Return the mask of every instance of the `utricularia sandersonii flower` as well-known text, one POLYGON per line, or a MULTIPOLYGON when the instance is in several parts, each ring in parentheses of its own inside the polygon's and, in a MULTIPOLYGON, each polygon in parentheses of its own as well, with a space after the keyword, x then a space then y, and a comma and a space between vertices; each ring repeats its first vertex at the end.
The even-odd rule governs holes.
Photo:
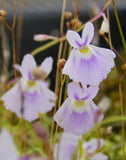
POLYGON ((54 119, 58 124, 60 126, 67 132, 70 132, 77 135, 81 135, 88 131, 90 128, 94 126, 94 124, 102 120, 103 116, 103 115, 99 110, 95 104, 92 99, 95 97, 99 89, 98 87, 91 86, 87 88, 88 87, 84 87, 84 88, 77 83, 73 82, 72 82, 68 84, 68 97, 57 112, 56 113, 54 117, 54 119))
POLYGON ((79 143, 79 139, 80 141, 82 137, 80 136, 76 136, 72 134, 67 133, 63 133, 61 137, 60 142, 55 145, 54 158, 54 160, 71 160, 72 158, 76 160, 94 160, 108 160, 108 158, 107 156, 103 154, 98 152, 104 145, 105 143, 103 139, 91 139, 91 140, 87 142, 88 141, 83 141, 82 145, 81 146, 81 152, 80 154, 80 150, 76 150, 79 143))
POLYGON ((43 79, 45 79, 51 71, 53 61, 51 57, 47 58, 43 61, 39 67, 35 65, 37 64, 36 63, 32 55, 26 54, 28 55, 25 55, 21 65, 22 66, 16 65, 16 68, 21 72, 22 76, 23 76, 15 86, 3 95, 3 97, 1 98, 4 102, 4 106, 11 111, 16 113, 18 117, 21 117, 29 121, 32 121, 38 118, 38 114, 39 112, 44 113, 51 110, 55 103, 56 97, 56 96, 52 91, 48 89, 46 84, 45 84, 43 79))
POLYGON ((88 22, 82 32, 82 39, 79 34, 74 31, 70 30, 69 29, 66 36, 69 43, 73 48, 71 52, 70 56, 65 65, 63 69, 63 74, 65 74, 69 76, 69 77, 77 82, 80 82, 84 84, 85 85, 99 85, 100 82, 107 77, 107 74, 112 70, 110 69, 114 67, 114 62, 115 54, 112 50, 94 46, 90 44, 94 34, 94 27, 92 23, 88 22))

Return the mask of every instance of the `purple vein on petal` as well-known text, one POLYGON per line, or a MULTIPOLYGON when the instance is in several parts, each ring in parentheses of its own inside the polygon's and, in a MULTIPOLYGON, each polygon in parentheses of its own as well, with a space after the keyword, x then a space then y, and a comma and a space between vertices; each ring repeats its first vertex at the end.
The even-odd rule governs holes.
POLYGON ((84 98, 81 99, 84 100, 88 99, 91 95, 91 93, 87 94, 84 98))
POLYGON ((88 150, 92 148, 91 144, 90 146, 89 144, 86 148, 86 150, 88 150))
POLYGON ((75 92, 74 94, 74 98, 77 100, 79 100, 79 98, 77 94, 75 92))
POLYGON ((31 72, 28 72, 28 77, 30 81, 32 78, 31 72))
POLYGON ((80 47, 79 48, 83 46, 78 42, 80 41, 75 40, 76 44, 80 47))
POLYGON ((86 46, 86 45, 88 41, 88 34, 85 39, 85 41, 83 45, 86 46))

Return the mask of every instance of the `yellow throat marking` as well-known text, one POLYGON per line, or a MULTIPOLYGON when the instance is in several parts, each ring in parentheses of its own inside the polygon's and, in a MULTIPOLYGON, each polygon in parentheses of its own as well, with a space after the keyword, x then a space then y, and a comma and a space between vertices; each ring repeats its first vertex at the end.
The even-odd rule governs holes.
POLYGON ((87 54, 89 50, 89 47, 85 46, 87 47, 82 47, 78 50, 83 54, 87 54))
POLYGON ((27 82, 28 86, 33 87, 37 84, 36 83, 35 81, 33 82, 32 82, 28 80, 27 82))
POLYGON ((82 107, 85 103, 85 101, 83 100, 76 100, 78 101, 74 101, 74 104, 78 107, 82 107))

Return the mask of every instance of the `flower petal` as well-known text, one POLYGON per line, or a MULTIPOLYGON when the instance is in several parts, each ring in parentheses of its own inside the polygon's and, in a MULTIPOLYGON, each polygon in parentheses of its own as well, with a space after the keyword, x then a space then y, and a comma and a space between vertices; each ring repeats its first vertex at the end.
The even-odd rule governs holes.
POLYGON ((83 96, 85 97, 80 97, 85 100, 87 99, 91 99, 91 100, 95 98, 99 90, 99 87, 97 86, 91 86, 87 88, 86 86, 84 89, 84 95, 83 96))
POLYGON ((71 102, 69 98, 68 97, 59 109, 54 116, 54 120, 60 125, 61 122, 62 124, 63 119, 66 115, 68 112, 68 108, 66 108, 70 105, 70 101, 71 102))
POLYGON ((42 62, 41 67, 43 71, 44 69, 44 71, 47 75, 48 76, 52 69, 53 61, 52 57, 49 57, 47 58, 42 62))
POLYGON ((88 45, 92 40, 92 39, 94 35, 94 27, 92 23, 91 22, 87 22, 82 32, 82 38, 84 46, 88 45))
POLYGON ((82 40, 80 36, 77 32, 70 30, 68 30, 66 36, 67 39, 70 45, 75 48, 80 48, 82 44, 82 40))
POLYGON ((81 139, 81 136, 76 136, 72 134, 68 133, 63 133, 61 137, 59 144, 60 143, 59 145, 58 142, 55 146, 54 155, 54 159, 57 160, 57 156, 58 154, 59 155, 58 159, 63 160, 69 160, 71 159, 75 149, 78 144, 79 139, 81 139), (57 154, 58 148, 59 146, 59 153, 57 154))
POLYGON ((90 160, 108 160, 108 156, 105 155, 101 153, 99 153, 95 155, 91 157, 90 156, 90 160))
POLYGON ((45 113, 51 110, 54 105, 55 105, 56 95, 51 91, 47 88, 41 84, 36 84, 39 85, 40 91, 41 92, 35 92, 31 93, 27 91, 24 94, 24 102, 23 106, 24 106, 23 118, 31 122, 32 121, 38 118, 38 112, 45 113))
POLYGON ((84 113, 79 113, 71 109, 74 107, 72 107, 73 103, 72 104, 68 97, 66 100, 60 108, 56 113, 54 117, 54 119, 58 124, 60 126, 67 132, 73 133, 73 134, 77 135, 81 135, 85 133, 94 126, 94 124, 101 120, 102 119, 98 119, 97 114, 98 109, 96 105, 95 105, 93 101, 87 102, 89 103, 89 107, 90 109, 83 112, 84 113))
POLYGON ((0 134, 0 160, 17 160, 17 156, 18 158, 17 154, 17 150, 13 140, 10 134, 6 129, 2 129, 2 132, 0 134))
POLYGON ((80 98, 83 93, 83 88, 80 87, 79 83, 72 82, 68 84, 68 88, 67 93, 68 91, 68 97, 72 100, 78 100, 76 99, 77 97, 80 98))
POLYGON ((18 117, 21 117, 31 122, 32 121, 38 118, 38 112, 45 113, 51 110, 52 108, 55 104, 56 99, 56 95, 45 86, 43 85, 41 81, 36 84, 36 89, 35 91, 34 89, 32 93, 29 89, 23 90, 22 91, 21 84, 17 83, 14 87, 4 94, 5 95, 1 98, 4 102, 4 104, 6 108, 7 109, 11 110, 11 111, 16 113, 18 117), (39 91, 38 89, 39 87, 39 91))
POLYGON ((14 66, 16 70, 18 70, 21 74, 21 66, 17 64, 14 65, 16 66, 14 66))
POLYGON ((81 54, 75 50, 72 50, 72 51, 68 60, 65 65, 63 69, 63 74, 69 75, 70 79, 73 79, 74 81, 84 83, 82 84, 87 85, 98 86, 101 81, 106 78, 107 78, 108 73, 112 70, 110 69, 113 68, 115 64, 114 63, 115 54, 112 50, 98 47, 96 47, 92 45, 89 46, 89 47, 92 51, 93 52, 92 56, 88 59, 84 59, 86 58, 81 54))
POLYGON ((23 59, 21 66, 21 73, 23 76, 29 78, 30 80, 32 75, 31 74, 32 69, 36 67, 36 63, 32 55, 28 54, 26 54, 23 59))
POLYGON ((91 141, 86 142, 85 146, 86 152, 87 155, 93 153, 94 152, 99 148, 100 149, 104 146, 105 142, 103 139, 94 139, 96 138, 89 140, 91 141))
POLYGON ((79 63, 81 56, 80 58, 77 54, 77 52, 74 48, 71 52, 70 56, 66 62, 64 67, 62 71, 62 73, 67 75, 71 78, 69 79, 73 79, 74 76, 76 76, 76 68, 78 67, 78 63, 79 63))
POLYGON ((16 113, 18 117, 21 117, 21 111, 20 113, 21 109, 21 90, 20 85, 18 82, 16 85, 4 94, 1 98, 1 99, 4 103, 5 108, 9 110, 11 110, 11 111, 16 113))

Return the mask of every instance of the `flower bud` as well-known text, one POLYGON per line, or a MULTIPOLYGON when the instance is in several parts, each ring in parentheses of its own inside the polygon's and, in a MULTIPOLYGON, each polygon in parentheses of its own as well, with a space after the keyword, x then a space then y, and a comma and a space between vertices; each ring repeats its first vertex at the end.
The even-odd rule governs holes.
POLYGON ((66 61, 65 59, 60 59, 57 64, 58 67, 62 69, 63 69, 64 65, 65 65, 66 61))
POLYGON ((125 70, 126 70, 126 63, 122 65, 122 69, 125 70))
POLYGON ((78 28, 82 26, 82 23, 79 19, 75 18, 71 20, 70 22, 74 27, 75 25, 77 29, 78 28))
POLYGON ((110 135, 112 132, 112 127, 110 126, 108 126, 105 131, 105 134, 110 135))
POLYGON ((47 76, 46 72, 39 66, 37 66, 32 70, 32 74, 35 79, 45 79, 47 76))
POLYGON ((71 27, 70 26, 70 22, 67 21, 66 24, 67 28, 71 27))
POLYGON ((109 23, 107 18, 105 19, 104 19, 101 25, 101 27, 99 31, 100 36, 101 35, 105 35, 104 34, 109 32, 109 23))
POLYGON ((44 34, 36 34, 38 35, 34 35, 33 39, 36 41, 45 41, 51 39, 52 40, 56 40, 57 38, 58 37, 51 36, 44 34))
POLYGON ((73 13, 68 11, 67 10, 64 14, 64 18, 68 20, 72 18, 73 17, 73 13))
POLYGON ((4 19, 4 17, 0 16, 0 21, 3 21, 4 19))
POLYGON ((8 13, 4 10, 0 10, 0 15, 1 17, 5 17, 7 14, 8 13))
POLYGON ((38 35, 34 35, 33 39, 36 41, 44 41, 48 39, 48 36, 44 34, 36 34, 38 35))

